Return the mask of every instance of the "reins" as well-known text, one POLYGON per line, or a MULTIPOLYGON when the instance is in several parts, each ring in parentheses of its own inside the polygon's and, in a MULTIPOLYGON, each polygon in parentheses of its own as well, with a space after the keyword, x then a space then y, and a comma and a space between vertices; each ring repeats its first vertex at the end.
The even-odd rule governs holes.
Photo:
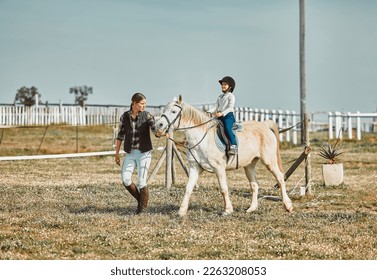
MULTIPOLYGON (((177 128, 173 130, 176 131, 181 131, 193 129, 202 126, 211 122, 217 119, 218 118, 213 117, 206 121, 197 125, 191 126, 192 127, 179 128, 180 124, 182 109, 182 107, 177 104, 173 104, 181 109, 180 110, 180 111, 171 123, 169 119, 164 113, 161 117, 165 118, 168 124, 168 130, 170 129, 171 125, 175 123, 179 117, 179 122, 177 128)), ((191 147, 189 147, 174 140, 173 138, 167 137, 169 140, 174 142, 175 144, 180 146, 188 150, 198 165, 204 170, 209 171, 207 172, 211 172, 213 171, 204 168, 199 162, 194 155, 191 150, 198 146, 204 140, 208 133, 210 129, 214 127, 216 125, 214 124, 210 125, 212 126, 207 127, 206 131, 201 139, 196 144, 191 147)))
POLYGON ((208 123, 212 121, 218 119, 214 117, 206 121, 197 125, 189 127, 181 128, 177 127, 179 128, 175 129, 175 131, 180 131, 187 130, 199 127, 208 123))
MULTIPOLYGON (((208 127, 205 133, 199 142, 194 145, 191 147, 186 146, 176 141, 172 138, 168 137, 168 139, 172 141, 176 144, 189 150, 190 151, 194 148, 198 146, 204 139, 207 135, 210 129, 214 127, 214 123, 213 125, 208 127)), ((208 123, 209 122, 205 122, 205 123, 195 126, 187 128, 188 129, 190 129, 198 127, 206 123, 208 123)), ((176 131, 179 129, 174 130, 176 131)))

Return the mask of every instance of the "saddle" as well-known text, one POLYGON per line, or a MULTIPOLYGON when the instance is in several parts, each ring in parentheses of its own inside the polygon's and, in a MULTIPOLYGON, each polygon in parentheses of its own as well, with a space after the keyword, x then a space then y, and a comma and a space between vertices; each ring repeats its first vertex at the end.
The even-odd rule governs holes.
MULTIPOLYGON (((223 123, 222 122, 218 122, 216 129, 216 134, 215 141, 217 146, 219 150, 225 153, 227 157, 227 159, 229 159, 227 153, 231 144, 225 132, 223 123)), ((238 147, 238 139, 236 133, 237 132, 243 131, 243 127, 242 123, 234 123, 232 129, 236 139, 237 145, 238 147)), ((238 168, 238 153, 237 156, 237 161, 236 168, 238 168)))
MULTIPOLYGON (((223 123, 222 122, 218 122, 216 130, 216 133, 219 141, 221 141, 221 146, 219 147, 221 151, 228 151, 231 144, 230 141, 226 135, 223 123)), ((240 123, 234 123, 232 129, 236 139, 237 144, 238 146, 238 139, 236 133, 237 132, 243 131, 243 125, 240 123)))

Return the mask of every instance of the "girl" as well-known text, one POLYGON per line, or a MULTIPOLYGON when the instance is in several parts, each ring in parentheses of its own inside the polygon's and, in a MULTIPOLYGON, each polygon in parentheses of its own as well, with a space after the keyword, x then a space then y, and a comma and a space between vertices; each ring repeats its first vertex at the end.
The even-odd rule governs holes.
POLYGON ((215 106, 209 109, 208 112, 215 115, 224 124, 225 132, 231 144, 227 153, 228 157, 228 165, 230 164, 234 157, 237 153, 237 145, 236 141, 235 136, 232 129, 233 125, 235 122, 234 113, 235 97, 233 93, 235 86, 235 82, 233 78, 229 76, 226 76, 222 79, 218 81, 221 85, 222 94, 218 98, 216 102, 215 106))

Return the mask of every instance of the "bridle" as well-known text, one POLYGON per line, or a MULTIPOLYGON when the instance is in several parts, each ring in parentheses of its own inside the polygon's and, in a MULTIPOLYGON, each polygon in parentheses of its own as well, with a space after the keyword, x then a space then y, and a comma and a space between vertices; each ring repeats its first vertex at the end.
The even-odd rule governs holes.
MULTIPOLYGON (((213 121, 213 120, 217 120, 217 118, 213 117, 206 121, 197 125, 189 127, 181 128, 180 129, 180 125, 182 114, 183 107, 176 103, 176 104, 173 105, 177 107, 181 110, 179 112, 173 120, 171 122, 169 119, 166 115, 167 114, 163 114, 162 113, 161 118, 165 118, 168 124, 166 131, 169 131, 171 126, 176 122, 179 117, 177 128, 174 129, 174 131, 182 131, 192 129, 198 127, 199 127, 213 121)), ((208 133, 208 128, 207 131, 205 135, 208 133)))
MULTIPOLYGON (((180 125, 182 114, 183 107, 176 103, 174 106, 178 107, 180 110, 176 116, 171 122, 169 119, 166 115, 167 114, 163 114, 162 113, 161 118, 165 118, 168 124, 166 131, 169 131, 171 126, 178 120, 178 124, 177 127, 172 131, 181 131, 188 130, 202 126, 215 120, 217 120, 217 118, 213 117, 206 121, 197 125, 189 127, 181 128, 179 127, 180 125)), ((191 147, 189 147, 176 141, 172 138, 168 137, 168 139, 174 142, 175 144, 180 146, 188 150, 199 166, 204 170, 206 170, 199 162, 194 155, 191 150, 198 146, 205 138, 207 135, 210 129, 216 125, 216 123, 208 127, 202 138, 196 144, 191 147)), ((213 172, 209 170, 208 170, 206 171, 213 172)))
POLYGON ((182 111, 182 107, 178 104, 177 103, 173 105, 177 107, 181 110, 179 112, 174 119, 175 120, 170 121, 168 117, 167 118, 166 114, 162 114, 161 117, 161 118, 165 118, 168 124, 167 129, 165 130, 169 131, 171 126, 176 122, 179 117, 179 121, 178 124, 177 129, 174 130, 178 130, 178 127, 179 129, 182 113, 181 115, 182 111))

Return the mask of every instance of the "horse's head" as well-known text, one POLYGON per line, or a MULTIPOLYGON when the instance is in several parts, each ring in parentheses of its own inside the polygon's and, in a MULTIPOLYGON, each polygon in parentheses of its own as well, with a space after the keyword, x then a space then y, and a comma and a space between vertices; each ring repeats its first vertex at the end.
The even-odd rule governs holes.
POLYGON ((161 137, 161 136, 166 134, 169 129, 172 125, 176 128, 178 128, 180 122, 182 110, 182 96, 180 95, 178 100, 176 101, 172 101, 167 104, 164 109, 160 119, 157 121, 152 129, 156 137, 161 137))

